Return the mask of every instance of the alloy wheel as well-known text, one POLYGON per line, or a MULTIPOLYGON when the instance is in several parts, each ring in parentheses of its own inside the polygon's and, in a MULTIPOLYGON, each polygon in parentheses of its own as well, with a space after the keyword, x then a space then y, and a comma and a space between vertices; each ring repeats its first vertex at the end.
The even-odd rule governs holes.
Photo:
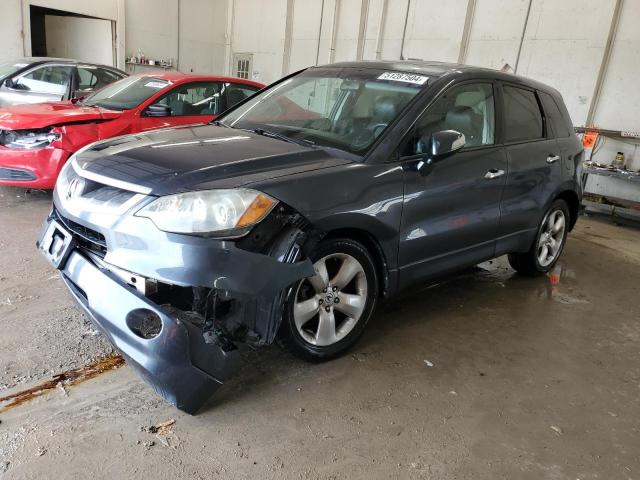
POLYGON ((555 261, 560 253, 563 242, 566 225, 565 213, 562 210, 558 209, 548 213, 543 222, 537 245, 537 256, 539 264, 543 267, 547 267, 555 261))
POLYGON ((324 347, 335 344, 347 336, 357 324, 361 317, 366 305, 368 288, 367 281, 363 266, 353 256, 343 253, 335 253, 323 257, 314 264, 316 275, 300 282, 297 289, 293 310, 295 325, 298 332, 305 341, 315 346, 324 347))

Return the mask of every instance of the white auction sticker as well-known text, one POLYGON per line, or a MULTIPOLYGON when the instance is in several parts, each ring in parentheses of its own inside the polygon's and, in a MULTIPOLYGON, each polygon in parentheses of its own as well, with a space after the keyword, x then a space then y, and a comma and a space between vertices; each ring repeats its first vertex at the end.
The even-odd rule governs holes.
POLYGON ((419 85, 423 85, 427 81, 429 77, 414 74, 398 72, 385 72, 378 77, 379 80, 389 80, 410 83, 419 85))
POLYGON ((429 78, 422 75, 415 75, 412 73, 390 72, 385 72, 377 78, 380 80, 393 80, 397 82, 415 83, 417 85, 424 85, 429 78))
POLYGON ((156 89, 160 89, 165 87, 169 84, 164 82, 158 81, 149 81, 143 86, 156 89))

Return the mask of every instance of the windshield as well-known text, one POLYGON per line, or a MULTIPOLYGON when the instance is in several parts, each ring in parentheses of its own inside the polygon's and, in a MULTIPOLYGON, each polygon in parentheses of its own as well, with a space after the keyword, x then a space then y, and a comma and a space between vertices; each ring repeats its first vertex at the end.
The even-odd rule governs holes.
POLYGON ((11 62, 7 63, 0 63, 0 79, 3 79, 9 76, 28 65, 27 63, 22 63, 11 62))
POLYGON ((97 91, 82 101, 82 105, 93 106, 97 106, 113 110, 128 110, 136 107, 159 91, 171 84, 169 81, 152 77, 146 76, 144 77, 128 77, 113 83, 97 91))
POLYGON ((365 155, 376 140, 426 83, 427 77, 418 75, 367 69, 310 69, 297 76, 290 78, 262 93, 222 117, 221 122, 228 127, 253 130, 260 129, 283 135, 293 140, 317 145, 336 148, 358 155, 365 155))

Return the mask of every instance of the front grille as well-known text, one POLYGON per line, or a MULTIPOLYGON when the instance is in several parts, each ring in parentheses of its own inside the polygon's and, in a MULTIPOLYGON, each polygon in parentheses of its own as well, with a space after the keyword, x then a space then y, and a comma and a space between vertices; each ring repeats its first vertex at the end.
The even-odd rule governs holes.
POLYGON ((0 167, 0 180, 28 181, 32 180, 36 180, 38 178, 31 172, 26 170, 10 168, 0 167))
POLYGON ((73 234, 77 244, 82 248, 92 251, 101 257, 105 256, 107 252, 106 239, 101 233, 71 220, 60 214, 54 206, 52 213, 52 218, 60 222, 73 234))

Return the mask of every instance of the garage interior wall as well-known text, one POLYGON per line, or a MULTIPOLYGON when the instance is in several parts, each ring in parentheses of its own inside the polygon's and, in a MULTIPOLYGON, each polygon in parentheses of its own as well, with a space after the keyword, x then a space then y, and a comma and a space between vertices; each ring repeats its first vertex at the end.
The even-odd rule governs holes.
MULTIPOLYGON (((31 56, 30 5, 82 15, 112 22, 115 30, 114 41, 115 61, 109 63, 123 69, 125 65, 125 0, 80 1, 76 0, 2 0, 2 10, 0 17, 0 43, 3 47, 0 51, 0 62, 13 60, 25 56, 31 56)), ((78 49, 72 49, 77 55, 78 49)))
MULTIPOLYGON (((245 55, 251 58, 250 78, 269 83, 288 73, 310 65, 357 59, 425 59, 464 63, 498 69, 508 66, 517 73, 552 85, 562 92, 576 126, 590 125, 613 130, 638 131, 637 112, 640 102, 640 90, 633 88, 635 79, 640 77, 640 30, 636 27, 640 14, 640 0, 451 0, 447 2, 432 0, 104 0, 97 2, 79 2, 75 0, 4 0, 0 26, 0 39, 5 47, 0 53, 4 60, 30 53, 28 22, 29 4, 58 9, 117 21, 117 65, 123 68, 125 58, 144 51, 146 58, 173 59, 180 71, 234 74, 234 55, 245 55), (619 20, 612 29, 616 4, 620 10, 619 20)), ((624 149, 634 159, 635 146, 619 146, 617 141, 610 141, 607 149, 624 149)))

